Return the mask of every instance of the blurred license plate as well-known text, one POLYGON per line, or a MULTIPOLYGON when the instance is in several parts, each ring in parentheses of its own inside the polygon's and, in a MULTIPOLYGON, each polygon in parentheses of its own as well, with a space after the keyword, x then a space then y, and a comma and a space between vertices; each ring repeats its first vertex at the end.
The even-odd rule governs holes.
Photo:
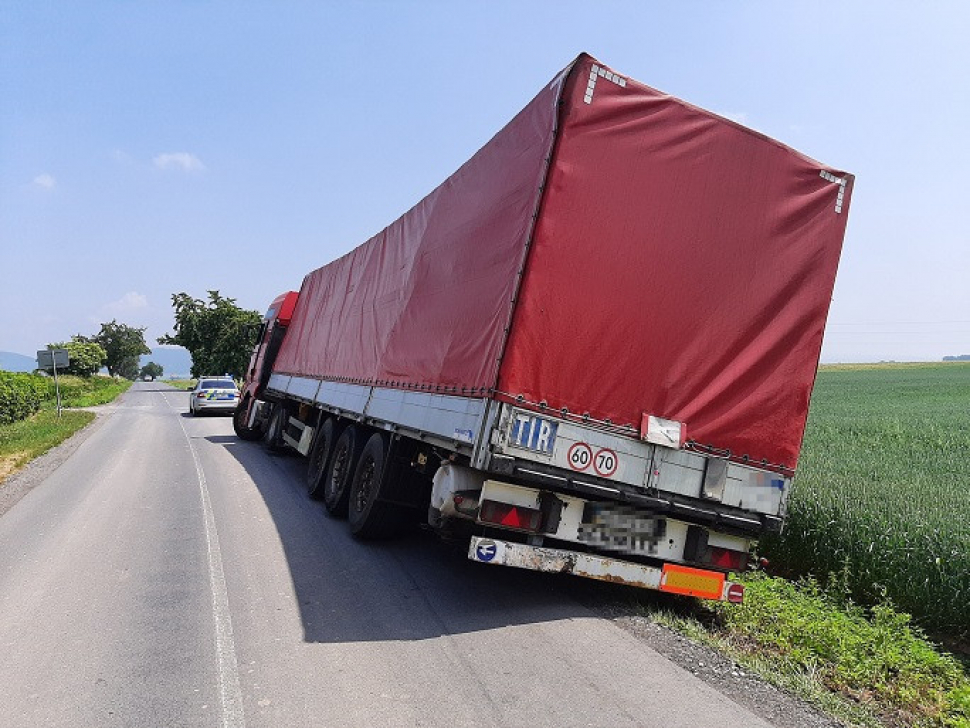
POLYGON ((227 393, 220 394, 216 394, 212 399, 221 400, 229 400, 234 398, 234 395, 227 393))
POLYGON ((652 514, 628 506, 589 502, 584 510, 583 519, 579 529, 579 540, 590 545, 611 550, 637 554, 656 554, 659 541, 666 536, 666 521, 652 514))

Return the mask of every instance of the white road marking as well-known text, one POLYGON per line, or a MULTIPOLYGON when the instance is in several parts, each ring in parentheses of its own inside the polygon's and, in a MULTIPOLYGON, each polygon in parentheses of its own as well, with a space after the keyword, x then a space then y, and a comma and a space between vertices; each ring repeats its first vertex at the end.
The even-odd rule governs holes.
MULTIPOLYGON (((208 555, 218 666, 220 694, 222 706, 222 724, 224 728, 245 728, 245 719, 227 590, 218 536, 205 476, 198 454, 179 415, 178 423, 189 446, 197 473, 203 509, 208 555)), ((163 392, 162 397, 170 407, 181 415, 181 410, 174 408, 163 392)))

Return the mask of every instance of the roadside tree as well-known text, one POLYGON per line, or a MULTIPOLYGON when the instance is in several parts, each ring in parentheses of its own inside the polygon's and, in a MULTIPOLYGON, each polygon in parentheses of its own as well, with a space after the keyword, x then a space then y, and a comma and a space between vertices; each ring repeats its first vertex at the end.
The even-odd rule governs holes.
POLYGON ((145 328, 136 328, 113 320, 108 323, 102 323, 100 333, 91 338, 103 347, 107 356, 106 363, 109 373, 113 376, 121 376, 132 380, 137 377, 139 369, 139 357, 143 354, 150 354, 151 352, 144 339, 145 328))
POLYGON ((140 377, 147 380, 153 380, 162 376, 163 372, 163 367, 157 363, 149 361, 146 365, 142 367, 139 373, 140 377))
POLYGON ((89 377, 97 373, 105 363, 107 359, 107 353, 101 345, 82 335, 74 335, 69 342, 47 344, 47 350, 64 349, 68 351, 70 364, 62 373, 75 375, 83 377, 89 377))
POLYGON ((257 311, 243 309, 236 305, 235 299, 222 297, 217 290, 209 290, 207 301, 194 298, 183 292, 173 294, 172 298, 175 314, 174 335, 166 335, 157 339, 159 344, 173 344, 182 346, 190 352, 192 359, 191 373, 193 377, 220 374, 227 374, 240 379, 247 366, 261 317, 257 311))

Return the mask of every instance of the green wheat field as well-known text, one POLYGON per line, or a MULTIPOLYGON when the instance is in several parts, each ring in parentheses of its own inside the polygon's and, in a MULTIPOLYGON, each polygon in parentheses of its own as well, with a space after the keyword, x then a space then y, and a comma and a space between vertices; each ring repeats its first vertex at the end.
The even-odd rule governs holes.
POLYGON ((781 537, 762 543, 762 553, 788 575, 814 575, 825 581, 833 573, 846 582, 852 599, 864 604, 874 604, 888 597, 897 607, 912 614, 916 622, 932 633, 965 638, 970 634, 970 363, 858 365, 822 367, 818 374, 801 458, 789 506, 787 526, 781 537))

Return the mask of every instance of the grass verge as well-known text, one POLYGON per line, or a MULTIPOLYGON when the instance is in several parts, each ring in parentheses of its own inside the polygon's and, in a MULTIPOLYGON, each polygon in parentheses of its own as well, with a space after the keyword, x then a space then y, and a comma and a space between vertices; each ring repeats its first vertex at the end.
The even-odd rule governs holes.
POLYGON ((10 476, 28 463, 62 442, 95 419, 95 413, 70 409, 94 406, 111 402, 131 386, 130 380, 101 376, 94 376, 87 378, 65 375, 58 378, 64 410, 61 417, 57 417, 53 380, 51 380, 49 397, 43 403, 39 412, 30 417, 13 423, 0 425, 0 484, 10 476))
POLYGON ((45 453, 91 422, 96 417, 93 413, 85 411, 64 411, 59 419, 55 408, 46 404, 43 409, 29 418, 9 424, 0 425, 0 485, 8 477, 35 458, 45 453))
POLYGON ((194 386, 197 380, 193 379, 172 379, 170 380, 156 380, 162 383, 170 385, 181 390, 189 390, 194 386))
MULTIPOLYGON (((63 406, 76 408, 94 406, 108 403, 130 388, 132 382, 126 379, 117 379, 110 377, 98 375, 86 378, 67 375, 59 377, 61 396, 63 406)), ((53 398, 53 385, 51 389, 53 398)))
POLYGON ((887 601, 867 610, 853 603, 844 591, 831 586, 825 589, 812 579, 793 582, 756 573, 742 577, 746 587, 745 604, 738 606, 715 602, 700 603, 692 612, 651 614, 647 616, 717 650, 765 680, 804 699, 851 726, 879 726, 933 728, 970 728, 970 676, 954 657, 936 649, 911 622, 908 614, 896 611, 887 601))

